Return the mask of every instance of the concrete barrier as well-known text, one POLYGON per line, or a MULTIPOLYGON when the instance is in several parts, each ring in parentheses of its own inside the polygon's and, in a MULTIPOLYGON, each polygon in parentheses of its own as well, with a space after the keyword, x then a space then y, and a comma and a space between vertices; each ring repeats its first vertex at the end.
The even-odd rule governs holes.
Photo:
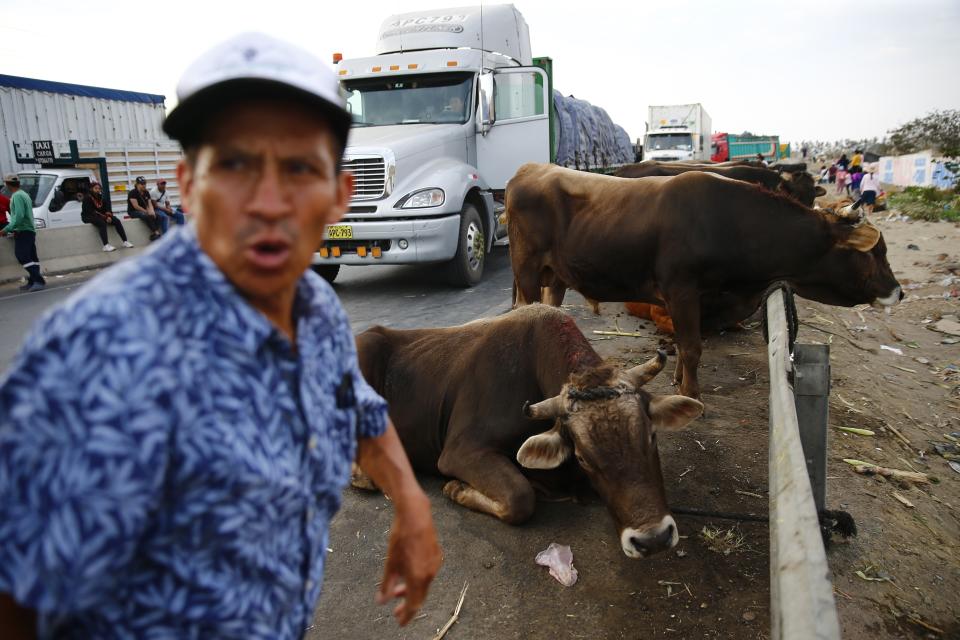
MULTIPOLYGON (((118 249, 112 252, 103 252, 96 228, 89 224, 78 226, 37 230, 37 248, 43 274, 55 274, 107 266, 120 260, 136 255, 149 245, 149 231, 142 221, 135 219, 121 219, 129 240, 136 246, 130 249, 124 249, 118 236, 112 226, 108 228, 108 241, 118 249)), ((27 274, 15 258, 13 237, 0 238, 0 282, 16 281, 27 274)))

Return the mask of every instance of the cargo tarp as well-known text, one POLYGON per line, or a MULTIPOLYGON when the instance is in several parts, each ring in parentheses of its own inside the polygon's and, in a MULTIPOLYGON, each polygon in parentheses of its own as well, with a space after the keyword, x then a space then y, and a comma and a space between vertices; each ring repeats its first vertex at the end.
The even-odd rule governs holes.
POLYGON ((554 90, 554 106, 557 116, 558 132, 556 163, 562 166, 579 169, 596 169, 634 162, 635 156, 634 148, 626 131, 621 127, 613 123, 606 111, 587 102, 570 96, 564 96, 554 90))

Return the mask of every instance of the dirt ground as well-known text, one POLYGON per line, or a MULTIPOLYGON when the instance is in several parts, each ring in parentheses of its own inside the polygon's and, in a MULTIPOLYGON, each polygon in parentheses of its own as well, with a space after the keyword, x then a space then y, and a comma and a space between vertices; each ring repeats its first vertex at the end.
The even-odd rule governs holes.
MULTIPOLYGON (((464 584, 469 585, 458 621, 445 638, 767 638, 769 634, 768 527, 764 524, 676 514, 682 538, 676 550, 645 560, 630 560, 621 553, 609 515, 601 503, 541 502, 531 523, 514 528, 453 504, 440 494, 441 479, 425 478, 447 559, 420 617, 404 630, 398 629, 387 611, 370 605, 381 568, 391 511, 384 496, 350 490, 332 527, 326 584, 310 638, 431 638, 449 618, 464 584), (571 545, 580 580, 565 589, 532 559, 551 542, 571 545)), ((941 316, 960 315, 960 276, 950 284, 943 282, 960 263, 960 227, 951 224, 886 220, 878 213, 876 223, 884 233, 891 264, 909 296, 888 315, 868 307, 838 308, 796 299, 801 322, 799 342, 831 344, 832 390, 830 400, 827 508, 849 511, 858 525, 859 536, 828 551, 844 639, 960 637, 960 517, 960 477, 931 444, 960 437, 960 344, 944 344, 951 337, 929 329, 941 316), (842 458, 854 458, 897 469, 923 471, 937 480, 921 487, 858 474, 842 458), (874 436, 852 435, 837 429, 842 426, 873 430, 874 436)), ((768 392, 766 351, 756 317, 743 330, 706 337, 700 380, 708 414, 679 434, 664 434, 659 442, 670 507, 766 515, 767 509, 768 392)), ((600 354, 626 366, 650 357, 659 341, 652 324, 626 315, 620 304, 604 304, 599 318, 572 293, 567 308, 600 354), (638 331, 643 337, 612 337, 593 334, 594 330, 638 331)), ((653 393, 673 393, 669 381, 676 358, 671 357, 667 371, 648 385, 653 393)))

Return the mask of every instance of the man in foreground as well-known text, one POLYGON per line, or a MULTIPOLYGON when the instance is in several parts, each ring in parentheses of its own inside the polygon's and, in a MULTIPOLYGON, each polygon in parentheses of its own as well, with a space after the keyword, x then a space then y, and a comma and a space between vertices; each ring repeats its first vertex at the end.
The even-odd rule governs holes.
POLYGON ((393 500, 395 514, 379 601, 401 598, 393 613, 402 625, 414 617, 441 562, 428 500, 415 479, 382 400, 362 379, 347 318, 328 284, 307 269, 327 225, 341 219, 349 201, 353 178, 338 170, 350 123, 331 71, 309 54, 266 36, 250 34, 231 40, 198 59, 180 80, 178 106, 163 125, 185 148, 177 179, 197 225, 176 232, 141 256, 110 269, 39 324, 0 386, 0 594, 0 627, 59 637, 300 638, 309 626, 320 591, 330 518, 338 510, 353 458, 393 500))

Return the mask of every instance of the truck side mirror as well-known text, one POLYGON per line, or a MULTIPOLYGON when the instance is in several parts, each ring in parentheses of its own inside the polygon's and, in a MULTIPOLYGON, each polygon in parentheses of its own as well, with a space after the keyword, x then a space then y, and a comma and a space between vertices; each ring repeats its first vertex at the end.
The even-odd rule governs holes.
POLYGON ((494 82, 494 75, 492 71, 485 71, 481 73, 479 80, 479 89, 480 97, 479 101, 480 115, 481 134, 485 136, 496 120, 495 107, 494 82))

